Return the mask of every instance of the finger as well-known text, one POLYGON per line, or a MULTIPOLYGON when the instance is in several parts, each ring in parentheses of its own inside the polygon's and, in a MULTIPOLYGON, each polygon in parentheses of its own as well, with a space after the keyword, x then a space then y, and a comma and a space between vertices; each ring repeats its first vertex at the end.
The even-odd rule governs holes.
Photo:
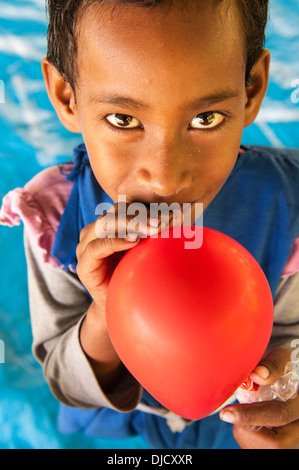
MULTIPOLYGON (((131 221, 129 216, 124 223, 120 225, 120 229, 123 230, 123 237, 119 236, 117 223, 114 214, 111 212, 107 211, 106 215, 100 216, 95 223, 93 223, 83 228, 80 235, 80 241, 77 247, 77 259, 79 260, 81 256, 85 251, 88 245, 92 255, 94 247, 92 242, 99 239, 103 240, 108 237, 111 240, 115 240, 115 243, 109 243, 105 242, 103 245, 99 244, 97 248, 104 247, 102 248, 110 247, 109 251, 106 256, 104 251, 103 253, 103 257, 109 256, 112 252, 113 254, 112 246, 115 246, 115 251, 121 251, 129 248, 130 242, 135 242, 137 239, 136 232, 132 233, 133 232, 128 233, 125 226, 131 221), (128 246, 124 245, 125 242, 128 246), (123 240, 120 243, 119 240, 123 240)), ((146 232, 144 228, 142 232, 146 232)))
POLYGON ((111 277, 116 267, 116 258, 121 255, 122 252, 137 245, 141 238, 137 238, 136 242, 131 242, 121 239, 111 239, 107 238, 103 240, 95 240, 91 242, 81 256, 77 264, 76 271, 79 278, 96 303, 104 305, 111 277))
POLYGON ((145 206, 143 206, 143 211, 136 216, 136 212, 139 206, 135 203, 134 207, 130 207, 127 212, 118 205, 113 206, 110 210, 98 218, 95 225, 95 233, 98 238, 103 238, 107 237, 112 238, 125 238, 129 235, 138 233, 139 236, 143 238, 150 236, 156 235, 163 227, 159 218, 154 219, 150 217, 145 206), (135 206, 135 212, 133 211, 135 206))
MULTIPOLYGON (((94 224, 95 223, 91 223, 83 228, 80 233, 79 238, 79 243, 81 243, 89 236, 92 231, 94 224)), ((91 238, 90 239, 91 241, 91 238)))
POLYGON ((160 214, 161 222, 164 231, 167 227, 169 229, 173 227, 177 227, 182 225, 183 219, 183 214, 180 206, 178 204, 177 206, 170 209, 170 205, 168 208, 162 209, 160 214))
POLYGON ((233 434, 240 447, 244 449, 299 449, 299 422, 298 420, 285 426, 274 428, 270 428, 262 427, 257 430, 242 426, 234 426, 233 434))
POLYGON ((195 203, 184 203, 183 206, 177 207, 173 212, 173 217, 169 224, 169 227, 192 226, 202 216, 203 208, 203 203, 193 202, 195 203))
MULTIPOLYGON (((130 240, 115 238, 111 238, 97 239, 93 240, 88 243, 78 259, 77 271, 80 270, 80 274, 85 277, 85 273, 92 275, 93 272, 100 274, 100 270, 105 264, 105 259, 114 254, 115 253, 127 250, 132 247, 137 245, 140 240, 138 236, 135 240, 130 240)), ((106 267, 99 278, 103 280, 104 273, 106 276, 106 267)))
POLYGON ((261 426, 276 427, 283 426, 299 419, 299 397, 297 397, 284 402, 279 400, 275 400, 250 404, 242 404, 230 405, 222 409, 220 413, 220 418, 224 421, 239 425, 257 427, 261 426))
POLYGON ((251 374, 250 373, 250 378, 256 383, 261 385, 272 384, 281 377, 285 373, 285 369, 286 365, 290 360, 290 352, 286 349, 282 348, 278 348, 269 352, 265 355, 251 374))

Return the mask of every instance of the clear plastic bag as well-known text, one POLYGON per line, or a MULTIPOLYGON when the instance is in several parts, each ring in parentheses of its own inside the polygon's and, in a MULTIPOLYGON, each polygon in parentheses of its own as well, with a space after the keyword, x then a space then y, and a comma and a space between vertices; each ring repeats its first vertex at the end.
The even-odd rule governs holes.
POLYGON ((268 385, 259 385, 255 383, 248 377, 238 389, 236 390, 235 395, 237 399, 240 403, 251 403, 264 401, 268 401, 276 399, 283 401, 286 401, 296 397, 299 386, 299 361, 291 362, 287 363, 284 375, 279 378, 274 384, 268 385))

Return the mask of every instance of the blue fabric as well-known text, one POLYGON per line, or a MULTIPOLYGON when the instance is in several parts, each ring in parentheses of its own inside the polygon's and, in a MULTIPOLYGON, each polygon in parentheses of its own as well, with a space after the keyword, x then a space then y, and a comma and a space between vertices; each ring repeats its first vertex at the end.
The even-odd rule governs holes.
MULTIPOLYGON (((76 409, 61 405, 58 420, 58 427, 61 432, 69 434, 84 431, 85 434, 92 437, 103 437, 113 439, 121 439, 133 437, 138 435, 143 437, 152 449, 239 449, 240 447, 233 438, 232 425, 221 421, 217 413, 199 421, 195 421, 181 432, 172 432, 169 428, 164 418, 137 410, 127 413, 122 413, 106 408, 91 410, 76 409)), ((159 407, 159 403, 150 395, 144 390, 142 402, 150 406, 159 407)))
MULTIPOLYGON (((206 210, 203 217, 204 226, 219 230, 241 243, 255 258, 262 268, 268 280, 273 297, 277 288, 282 271, 290 254, 293 244, 299 233, 299 150, 284 150, 261 147, 245 147, 246 152, 239 157, 233 170, 222 189, 206 210)), ((89 436, 119 438, 141 435, 149 445, 155 448, 239 448, 232 435, 232 426, 221 421, 217 414, 195 422, 181 433, 173 433, 168 426, 165 419, 136 410, 130 413, 120 413, 110 409, 84 410, 69 408, 61 405, 59 419, 59 430, 68 433, 83 431, 89 436)), ((76 266, 76 258, 75 254, 80 232, 84 226, 96 220, 95 208, 100 202, 114 203, 97 182, 92 172, 84 144, 74 150, 74 169, 67 179, 74 182, 69 201, 60 223, 52 253, 63 264, 76 266)), ((145 390, 141 401, 152 406, 160 406, 145 390)))
POLYGON ((242 245, 253 255, 264 271, 270 286, 273 297, 277 289, 280 277, 299 232, 299 193, 298 189, 299 175, 299 150, 277 149, 251 146, 246 153, 239 158, 231 174, 222 189, 205 211, 203 218, 204 226, 223 232, 237 241, 242 245))
POLYGON ((66 268, 71 265, 76 269, 76 247, 78 243, 81 230, 86 226, 95 221, 96 217, 95 213, 95 209, 99 203, 113 204, 112 200, 98 184, 91 169, 85 146, 81 144, 74 149, 72 161, 73 160, 74 166, 71 172, 66 178, 66 180, 75 181, 64 213, 62 217, 52 250, 52 253, 66 268), (64 241, 67 240, 67 245, 64 241))

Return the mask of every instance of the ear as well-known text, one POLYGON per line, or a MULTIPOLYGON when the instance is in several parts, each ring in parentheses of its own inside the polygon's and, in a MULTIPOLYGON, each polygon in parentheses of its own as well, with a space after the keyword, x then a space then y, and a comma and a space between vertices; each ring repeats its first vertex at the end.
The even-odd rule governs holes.
POLYGON ((245 110, 245 122, 244 127, 246 127, 253 123, 257 116, 267 91, 269 79, 270 55, 270 50, 264 49, 260 56, 255 63, 252 69, 250 74, 253 79, 253 84, 246 87, 246 91, 247 99, 245 110))
POLYGON ((45 57, 42 61, 42 71, 48 95, 51 102, 61 122, 70 131, 76 133, 81 133, 77 115, 75 97, 72 89, 69 83, 65 81, 58 71, 55 66, 50 63, 45 57))

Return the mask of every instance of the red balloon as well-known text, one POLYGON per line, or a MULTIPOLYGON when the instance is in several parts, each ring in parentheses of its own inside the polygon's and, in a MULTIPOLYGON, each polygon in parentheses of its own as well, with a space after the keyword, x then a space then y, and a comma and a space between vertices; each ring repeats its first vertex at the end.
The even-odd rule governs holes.
POLYGON ((186 249, 185 241, 190 242, 181 228, 169 231, 169 238, 153 237, 141 240, 137 246, 127 252, 117 266, 110 281, 106 304, 107 325, 112 343, 122 362, 143 387, 166 408, 183 417, 190 419, 201 419, 219 408, 243 382, 260 360, 269 342, 273 323, 273 300, 267 280, 260 266, 248 251, 233 239, 215 230, 199 227, 189 227, 196 235, 203 229, 203 245, 196 249, 186 249))

